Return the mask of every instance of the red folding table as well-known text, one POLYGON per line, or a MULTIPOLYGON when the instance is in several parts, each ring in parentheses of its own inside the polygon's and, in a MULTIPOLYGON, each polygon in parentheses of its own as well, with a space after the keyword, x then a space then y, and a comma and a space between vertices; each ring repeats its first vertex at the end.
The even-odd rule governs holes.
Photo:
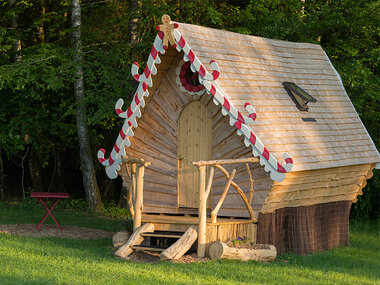
POLYGON ((54 216, 52 212, 55 207, 61 198, 62 199, 69 198, 69 194, 68 193, 56 192, 32 192, 30 195, 31 198, 36 198, 34 199, 39 200, 45 209, 45 213, 36 226, 36 230, 37 232, 49 215, 53 218, 53 219, 62 232, 62 228, 55 217, 54 216), (45 202, 48 198, 52 198, 50 205, 45 202))

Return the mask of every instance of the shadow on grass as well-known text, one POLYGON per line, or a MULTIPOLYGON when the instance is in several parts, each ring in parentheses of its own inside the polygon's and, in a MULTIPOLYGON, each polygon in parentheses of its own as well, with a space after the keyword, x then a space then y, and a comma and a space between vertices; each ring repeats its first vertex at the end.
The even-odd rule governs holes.
MULTIPOLYGON (((60 209, 54 209, 53 213, 54 215, 62 226, 69 225, 99 229, 110 231, 118 231, 122 229, 122 222, 119 220, 115 220, 98 217, 90 213, 83 211, 79 211, 60 209)), ((0 224, 36 224, 44 214, 45 210, 36 201, 32 200, 27 202, 10 205, 0 202, 0 224)), ((45 221, 46 224, 56 224, 50 216, 45 221)))

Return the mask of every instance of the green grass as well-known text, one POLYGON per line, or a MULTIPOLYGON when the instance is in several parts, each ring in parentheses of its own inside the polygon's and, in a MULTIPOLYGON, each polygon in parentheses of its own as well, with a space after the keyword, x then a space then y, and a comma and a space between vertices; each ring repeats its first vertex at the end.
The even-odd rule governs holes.
MULTIPOLYGON (((246 262, 225 260, 221 261, 210 261, 203 263, 179 264, 168 262, 160 262, 152 264, 134 263, 127 261, 116 259, 112 256, 111 239, 91 240, 80 240, 56 238, 43 238, 21 237, 0 234, 0 284, 117 284, 380 284, 380 224, 375 225, 352 225, 351 230, 351 246, 331 250, 306 256, 299 256, 288 254, 280 256, 274 263, 265 264, 252 261, 246 262)), ((57 211, 57 215, 63 224, 93 227, 108 230, 119 230, 120 222, 97 218, 89 214, 69 211, 57 211)), ((41 214, 37 208, 29 209, 22 207, 10 207, 0 204, 0 224, 23 223, 32 223, 39 219, 41 214)))

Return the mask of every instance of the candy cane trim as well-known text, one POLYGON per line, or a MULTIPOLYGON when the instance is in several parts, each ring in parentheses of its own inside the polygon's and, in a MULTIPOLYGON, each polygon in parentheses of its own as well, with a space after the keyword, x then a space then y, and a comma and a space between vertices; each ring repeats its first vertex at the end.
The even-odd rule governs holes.
MULTIPOLYGON (((251 146, 253 155, 260 156, 260 164, 264 167, 265 171, 270 172, 271 179, 278 181, 282 181, 285 177, 285 173, 290 172, 294 162, 288 153, 284 153, 283 157, 286 163, 285 165, 281 165, 265 147, 261 141, 247 124, 251 124, 256 118, 256 112, 253 106, 248 103, 244 105, 249 115, 245 116, 240 113, 233 104, 229 102, 227 96, 221 88, 214 82, 220 75, 220 68, 214 60, 210 61, 210 65, 213 71, 211 75, 192 50, 178 30, 174 30, 173 35, 178 44, 176 47, 178 51, 184 50, 184 61, 190 61, 192 70, 198 72, 200 83, 204 85, 208 93, 213 95, 213 100, 216 105, 221 104, 222 108, 222 112, 224 116, 229 115, 230 119, 230 126, 234 125, 237 129, 238 135, 245 135, 244 142, 247 147, 251 146)), ((122 111, 123 100, 119 99, 115 105, 115 111, 121 117, 126 119, 108 159, 104 159, 105 150, 101 148, 98 152, 98 159, 102 165, 106 167, 106 173, 112 179, 117 177, 117 171, 120 170, 121 157, 125 155, 125 148, 130 146, 129 137, 133 136, 132 125, 135 129, 137 125, 136 117, 141 117, 141 112, 140 108, 145 105, 144 96, 149 96, 147 89, 147 85, 152 86, 152 82, 151 75, 157 73, 157 69, 154 65, 161 63, 157 53, 165 53, 162 43, 163 34, 160 31, 156 37, 143 74, 138 73, 139 64, 135 63, 132 66, 132 75, 134 79, 140 83, 135 95, 127 111, 122 111)))
POLYGON ((120 169, 121 157, 125 155, 125 147, 129 147, 131 145, 129 138, 134 135, 132 127, 136 128, 138 127, 137 118, 141 117, 141 107, 145 107, 145 102, 144 97, 150 96, 146 86, 152 86, 152 82, 151 75, 157 73, 157 69, 155 65, 161 63, 158 53, 166 53, 162 46, 162 33, 159 32, 156 37, 143 74, 142 75, 138 74, 138 63, 133 63, 131 71, 133 78, 140 83, 130 105, 126 111, 122 110, 124 102, 122 98, 118 100, 115 105, 115 111, 120 118, 125 118, 125 121, 115 143, 110 155, 106 160, 105 155, 105 150, 102 148, 98 150, 97 156, 100 163, 106 167, 106 172, 109 178, 113 179, 117 177, 117 173, 120 169))

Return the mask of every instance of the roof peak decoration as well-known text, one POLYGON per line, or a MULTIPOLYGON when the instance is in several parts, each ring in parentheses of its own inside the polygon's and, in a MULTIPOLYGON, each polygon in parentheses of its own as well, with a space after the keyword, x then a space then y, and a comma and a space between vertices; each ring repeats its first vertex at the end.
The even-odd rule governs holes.
POLYGON ((162 41, 163 47, 165 50, 168 48, 168 41, 174 48, 176 47, 176 43, 174 38, 173 35, 173 30, 177 28, 179 24, 175 23, 171 24, 171 19, 169 15, 165 14, 164 14, 161 19, 163 23, 163 24, 157 26, 156 29, 162 33, 163 33, 163 37, 162 41))
POLYGON ((249 116, 242 115, 228 99, 227 96, 215 81, 219 77, 220 73, 219 67, 215 61, 210 62, 212 73, 208 72, 177 29, 178 23, 173 24, 163 15, 164 25, 157 26, 158 33, 154 41, 153 46, 143 73, 138 73, 139 65, 135 62, 132 66, 132 77, 140 83, 130 105, 126 111, 121 110, 124 102, 121 98, 115 103, 115 110, 119 117, 125 118, 125 121, 115 143, 110 155, 107 159, 104 158, 105 152, 104 148, 99 150, 97 156, 101 164, 106 167, 106 172, 109 178, 113 179, 117 177, 117 173, 120 169, 122 155, 125 156, 125 148, 131 145, 129 138, 134 135, 132 127, 137 128, 137 118, 141 117, 141 107, 145 106, 144 97, 150 96, 146 86, 152 86, 152 80, 151 76, 157 73, 156 64, 160 64, 160 59, 158 53, 165 54, 165 44, 169 43, 176 48, 178 52, 183 51, 184 55, 183 61, 191 63, 191 70, 198 73, 199 81, 205 88, 208 94, 213 95, 213 102, 217 105, 221 104, 222 110, 222 114, 230 117, 229 124, 237 128, 237 135, 244 135, 244 141, 246 146, 252 148, 253 156, 260 156, 260 163, 264 168, 266 172, 270 172, 271 180, 282 181, 285 177, 285 173, 290 172, 294 162, 288 153, 282 154, 286 165, 281 165, 276 159, 265 147, 261 141, 255 134, 249 125, 253 123, 256 118, 256 112, 253 106, 248 103, 244 104, 249 116))
POLYGON ((191 95, 195 95, 195 94, 200 96, 204 94, 205 90, 205 88, 199 81, 199 74, 196 70, 195 72, 191 69, 191 65, 192 66, 190 61, 186 62, 185 63, 182 59, 179 63, 178 67, 176 69, 177 79, 176 77, 176 82, 179 86, 181 91, 183 92, 187 92, 191 95))

